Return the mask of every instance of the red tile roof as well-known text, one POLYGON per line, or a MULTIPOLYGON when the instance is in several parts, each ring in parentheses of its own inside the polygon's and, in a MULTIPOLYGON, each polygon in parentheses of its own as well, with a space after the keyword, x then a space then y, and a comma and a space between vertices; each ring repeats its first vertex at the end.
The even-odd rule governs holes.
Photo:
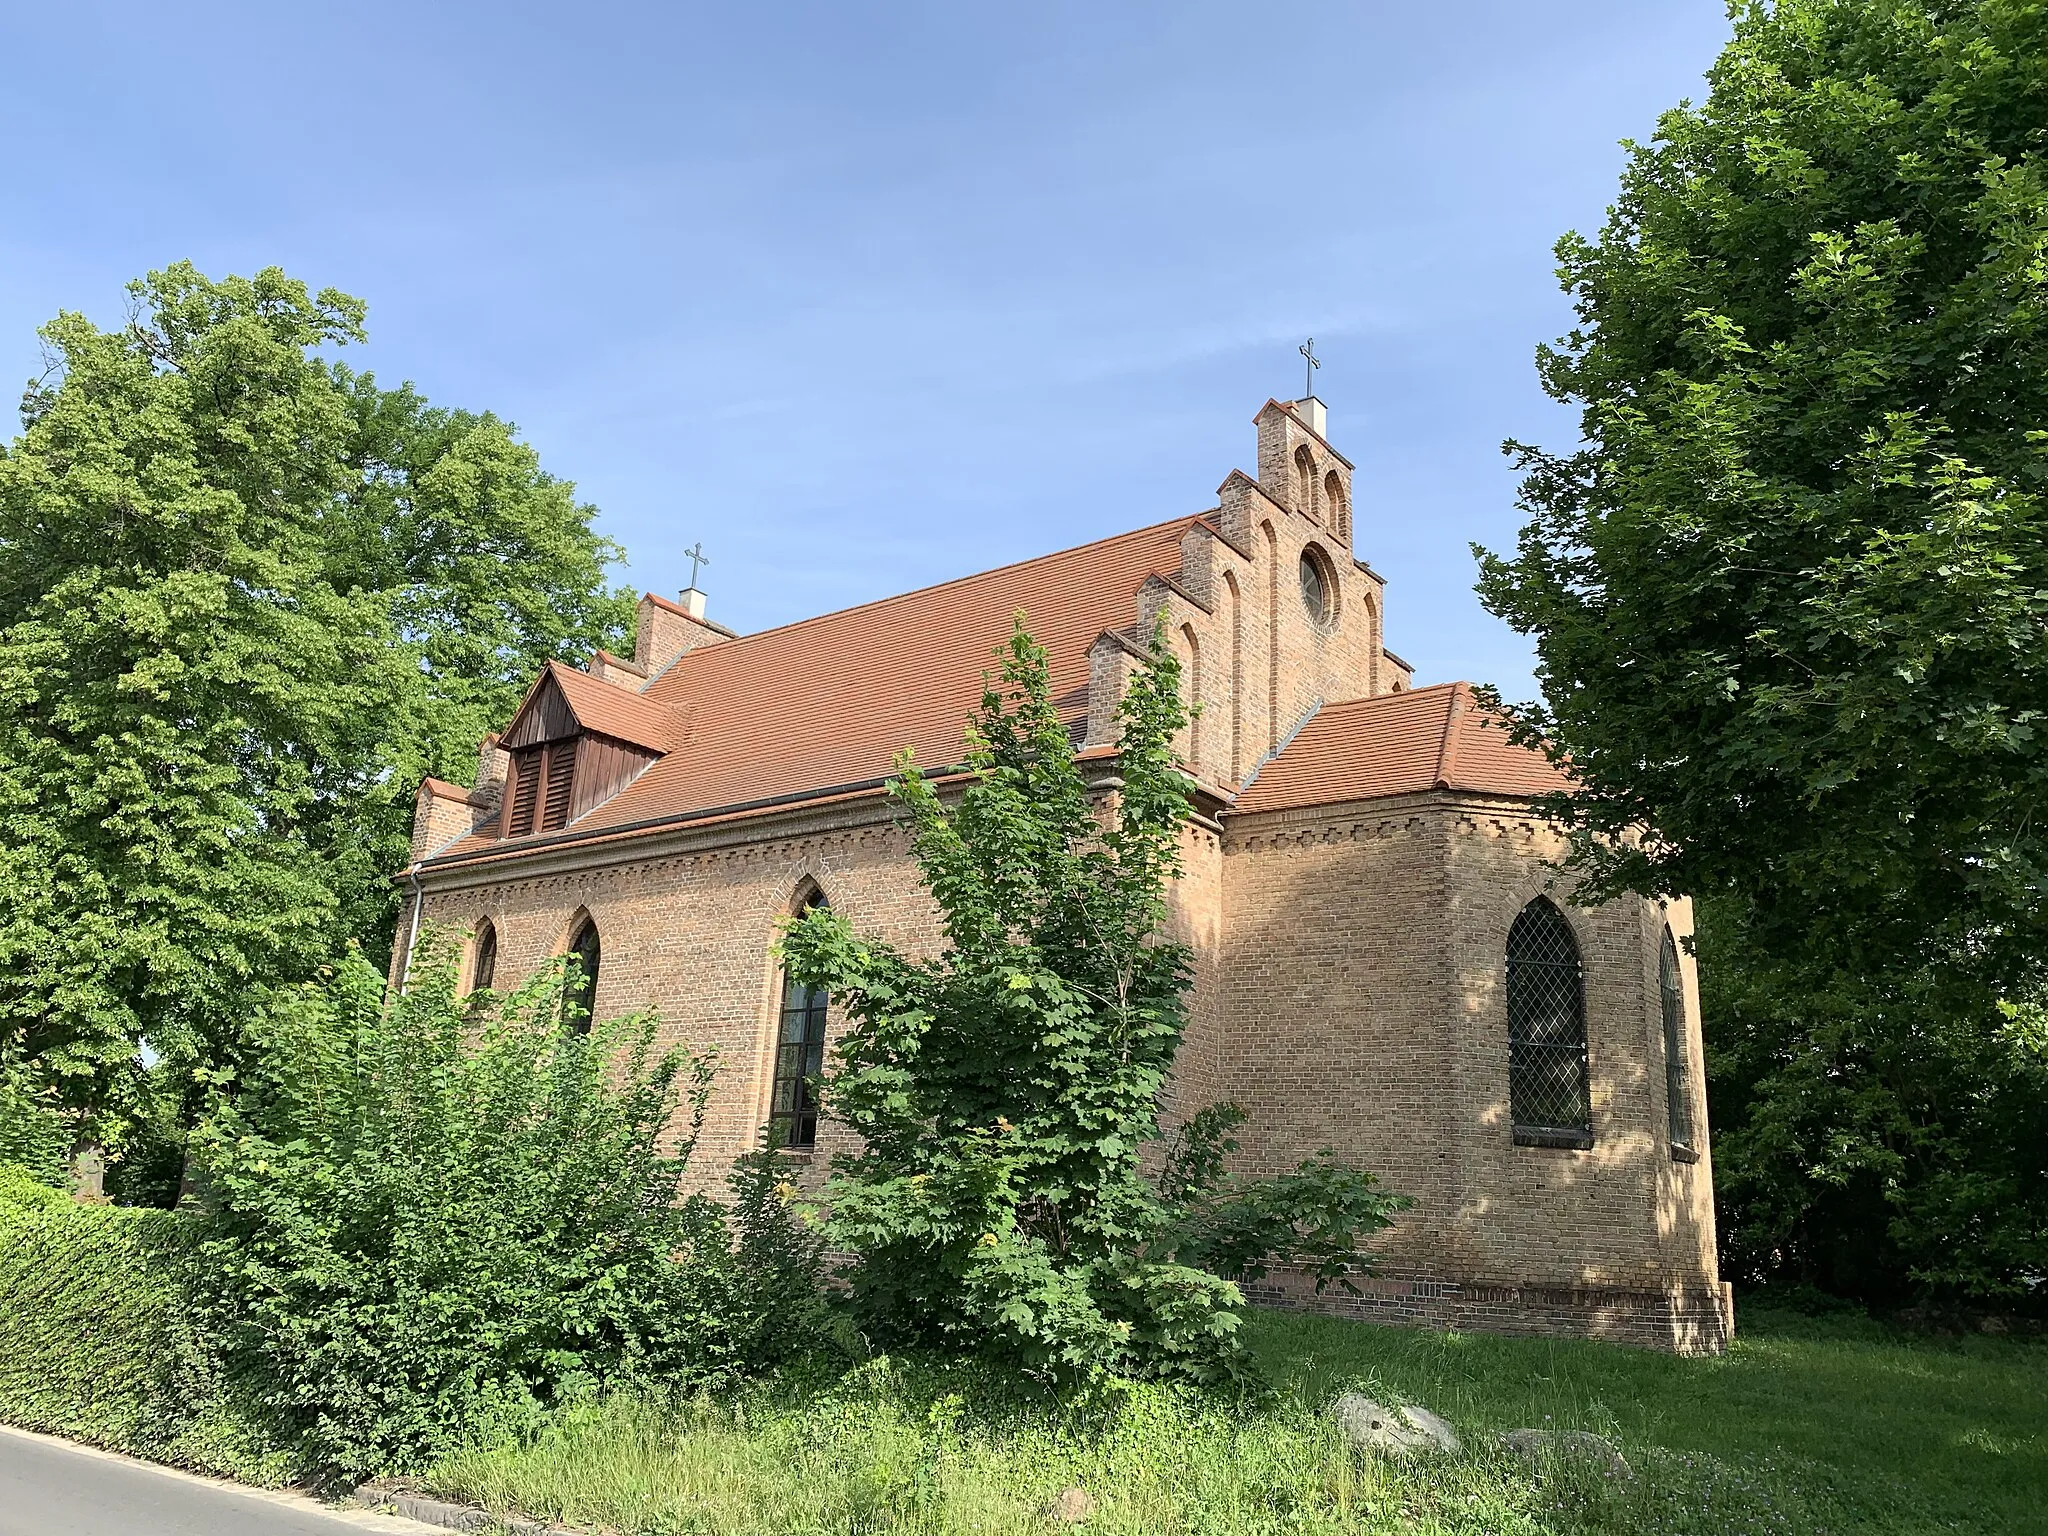
MULTIPOLYGON (((549 669, 582 726, 664 750, 664 755, 620 793, 543 842, 630 834, 632 828, 724 815, 757 802, 852 789, 890 775, 897 753, 908 745, 927 771, 955 765, 985 682, 1019 612, 1048 655, 1053 698, 1070 725, 1086 719, 1090 647, 1103 632, 1127 630, 1137 619, 1136 595, 1147 578, 1179 573, 1181 540, 1200 518, 1181 518, 1062 552, 763 632, 706 645, 681 655, 639 692, 554 663, 549 669)), ((1516 747, 1477 708, 1467 684, 1450 684, 1326 707, 1261 771, 1234 809, 1252 812, 1445 788, 1528 796, 1566 783, 1540 756, 1516 747)), ((527 838, 501 844, 494 823, 442 853, 448 859, 534 846, 527 838)))
POLYGON ((1498 719, 1480 708, 1468 683, 1443 684, 1323 707, 1260 771, 1235 804, 1236 813, 1289 809, 1445 789, 1527 797, 1569 787, 1569 781, 1537 753, 1513 744, 1498 719))
MULTIPOLYGON (((638 693, 556 666, 580 721, 586 708, 659 710, 676 721, 671 749, 625 790, 569 827, 574 835, 864 781, 891 774, 895 755, 908 745, 928 771, 958 762, 965 729, 1019 611, 1048 658, 1053 699, 1070 725, 1086 717, 1090 647, 1105 630, 1125 630, 1137 621, 1136 593, 1148 576, 1179 572, 1181 540, 1197 519, 1184 517, 1015 565, 686 652, 638 693)), ((494 826, 444 854, 460 858, 497 845, 494 826)))
POLYGON ((671 751, 682 733, 683 725, 674 709, 642 693, 597 678, 559 662, 550 662, 546 671, 559 686, 580 727, 659 752, 671 751))

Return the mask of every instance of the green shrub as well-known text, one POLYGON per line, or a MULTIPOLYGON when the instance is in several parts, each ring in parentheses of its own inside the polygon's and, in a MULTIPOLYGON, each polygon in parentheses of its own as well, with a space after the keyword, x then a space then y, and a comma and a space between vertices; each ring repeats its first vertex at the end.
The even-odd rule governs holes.
POLYGON ((859 1134, 859 1150, 836 1157, 826 1195, 834 1244, 850 1255, 851 1301, 878 1342, 978 1355, 1065 1382, 1115 1372, 1213 1381, 1241 1367, 1235 1339, 1245 1301, 1236 1283, 1274 1260, 1310 1262, 1320 1285, 1361 1262, 1356 1248, 1403 1204, 1362 1172, 1320 1157, 1281 1181, 1224 1181, 1220 1172, 1229 1112, 1214 1111, 1200 1122, 1201 1149, 1181 1158, 1173 1192, 1146 1178, 1141 1154, 1160 1135, 1159 1102, 1187 1024, 1190 953, 1162 932, 1189 808, 1190 783, 1171 745, 1185 723, 1176 658, 1159 630, 1123 702, 1113 797, 1083 773, 1072 737, 1052 701, 1045 655, 1020 620, 966 739, 967 786, 945 799, 905 755, 892 791, 907 813, 922 879, 943 915, 944 952, 914 960, 819 906, 791 925, 782 942, 791 977, 830 993, 851 1020, 824 1085, 824 1106, 859 1134))
POLYGON ((0 1164, 18 1168, 45 1185, 60 1188, 66 1187, 69 1154, 74 1136, 71 1120, 58 1108, 56 1093, 22 1066, 0 1067, 0 1164))
POLYGON ((0 1166, 0 1315, 6 1318, 4 1347, 0 1347, 0 1419, 162 1460, 259 1482, 279 1482, 288 1471, 286 1457, 264 1437, 243 1395, 235 1391, 194 1304, 203 1287, 191 1219, 168 1212, 79 1205, 17 1168, 0 1166))
POLYGON ((38 1170, 10 1161, 0 1161, 0 1231, 10 1222, 18 1222, 47 1210, 66 1207, 73 1203, 68 1195, 41 1176, 38 1170))
POLYGON ((445 947, 427 945, 405 995, 387 1000, 383 978, 355 953, 324 986, 309 986, 268 1007, 254 1023, 256 1071, 198 1134, 213 1208, 205 1251, 221 1289, 215 1316, 270 1407, 330 1472, 367 1473, 412 1467, 477 1435, 533 1423, 549 1408, 610 1381, 646 1376, 702 1380, 749 1370, 804 1342, 801 1333, 768 1328, 763 1312, 783 1293, 815 1296, 815 1248, 758 1170, 742 1170, 741 1250, 718 1203, 678 1193, 712 1078, 708 1060, 655 1050, 653 1020, 642 1015, 580 1031, 563 1023, 561 967, 507 996, 458 997, 445 947), (756 1294, 741 1267, 748 1251, 773 1253, 786 1267, 756 1294), (670 1152, 662 1149, 680 1112, 686 1130, 670 1152))

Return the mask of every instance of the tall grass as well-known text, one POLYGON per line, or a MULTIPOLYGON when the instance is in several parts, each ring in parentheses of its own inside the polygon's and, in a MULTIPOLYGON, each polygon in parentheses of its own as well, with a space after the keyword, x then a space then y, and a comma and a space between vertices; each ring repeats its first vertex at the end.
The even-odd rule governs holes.
POLYGON ((525 1444, 466 1452, 442 1462, 427 1481, 438 1492, 493 1508, 644 1536, 828 1533, 1046 1533, 1052 1496, 1077 1485, 1097 1501, 1087 1530, 1119 1536, 1225 1533, 1657 1533, 2048 1532, 2047 1348, 2025 1345, 1962 1345, 1766 1332, 1720 1361, 1683 1361, 1606 1346, 1429 1335, 1269 1314, 1256 1333, 1279 1386, 1269 1397, 1233 1400, 1184 1388, 1123 1384, 1078 1401, 1040 1400, 976 1371, 909 1361, 871 1360, 842 1375, 786 1376, 719 1399, 616 1398, 569 1413, 525 1444), (1355 1388, 1426 1403, 1453 1419, 1469 1442, 1466 1454, 1396 1463, 1354 1453, 1320 1410, 1337 1391, 1355 1388), (1522 1426, 1593 1429, 1618 1443, 1636 1471, 1623 1482, 1568 1456, 1534 1468, 1498 1446, 1497 1431, 1522 1426))

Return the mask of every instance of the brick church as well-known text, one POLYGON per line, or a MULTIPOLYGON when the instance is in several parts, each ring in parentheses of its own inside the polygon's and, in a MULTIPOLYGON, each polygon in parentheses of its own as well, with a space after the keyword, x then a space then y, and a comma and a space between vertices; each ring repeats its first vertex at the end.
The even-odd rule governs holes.
POLYGON ((845 1133, 817 1112, 810 1083, 840 1022, 822 998, 785 983, 771 952, 779 919, 815 901, 913 953, 938 943, 935 914, 884 789, 895 754, 908 745, 927 766, 955 762, 993 657, 1019 610, 1049 655, 1055 697, 1088 761, 1113 769, 1115 706, 1162 612, 1198 711, 1182 748, 1198 797, 1174 919, 1197 957, 1190 1026, 1172 1088, 1174 1105, 1242 1104, 1244 1171, 1279 1171, 1328 1146, 1416 1202, 1376 1247, 1380 1272, 1354 1297, 1275 1276, 1259 1297, 1427 1326, 1602 1337, 1691 1352, 1723 1349, 1734 1323, 1717 1258, 1689 904, 1627 899, 1581 908, 1552 864, 1564 845, 1528 800, 1561 782, 1543 758, 1513 745, 1461 682, 1419 688, 1384 640, 1385 580, 1353 553, 1353 466, 1327 442, 1321 401, 1268 402, 1257 416, 1256 475, 1232 471, 1211 508, 1012 566, 747 636, 708 619, 701 592, 641 598, 633 659, 598 652, 580 669, 550 663, 501 734, 484 740, 474 789, 429 779, 419 790, 399 969, 423 923, 463 933, 466 985, 504 987, 565 952, 580 955, 597 1016, 653 1008, 674 1039, 717 1050, 722 1069, 697 1158, 714 1175, 776 1122, 796 1159, 823 1164, 845 1133))

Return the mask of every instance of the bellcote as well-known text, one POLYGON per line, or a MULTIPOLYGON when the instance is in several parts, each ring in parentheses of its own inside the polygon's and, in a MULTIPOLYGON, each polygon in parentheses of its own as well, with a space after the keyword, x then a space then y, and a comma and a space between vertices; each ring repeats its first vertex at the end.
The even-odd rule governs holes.
POLYGON ((1323 403, 1313 396, 1291 402, 1268 401, 1255 418, 1258 431, 1258 486, 1273 501, 1321 528, 1330 539, 1349 552, 1352 544, 1352 463, 1327 443, 1327 414, 1323 403))

